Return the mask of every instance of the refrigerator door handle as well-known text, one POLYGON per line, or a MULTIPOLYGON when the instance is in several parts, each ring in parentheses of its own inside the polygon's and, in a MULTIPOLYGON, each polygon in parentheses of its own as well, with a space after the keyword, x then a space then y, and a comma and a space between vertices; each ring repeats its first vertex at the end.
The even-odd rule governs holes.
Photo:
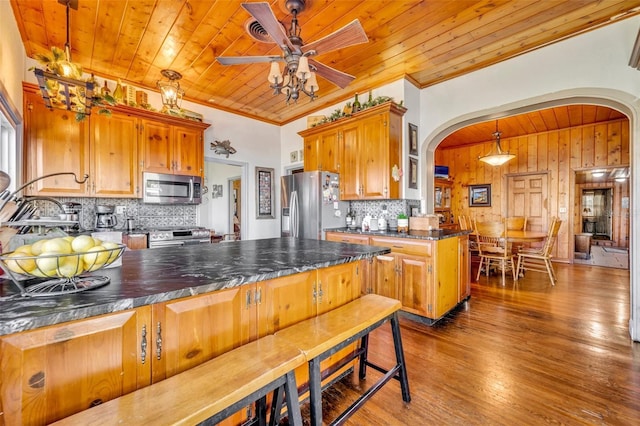
POLYGON ((292 191, 291 196, 291 208, 290 212, 291 228, 291 235, 296 238, 298 238, 298 233, 299 217, 298 196, 297 191, 292 191))

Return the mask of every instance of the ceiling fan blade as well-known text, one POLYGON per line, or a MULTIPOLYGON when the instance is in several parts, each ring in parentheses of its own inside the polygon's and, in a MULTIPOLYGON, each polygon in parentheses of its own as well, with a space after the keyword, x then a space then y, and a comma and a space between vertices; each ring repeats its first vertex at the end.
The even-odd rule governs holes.
POLYGON ((354 76, 347 74, 325 65, 309 57, 309 65, 315 68, 317 74, 341 88, 345 88, 348 84, 356 78, 354 76))
POLYGON ((220 64, 225 65, 250 64, 251 63, 262 63, 276 61, 281 61, 284 59, 279 56, 242 56, 238 57, 217 57, 216 59, 220 64))
POLYGON ((368 38, 358 19, 356 19, 340 29, 322 38, 303 46, 303 51, 308 52, 311 50, 315 50, 318 55, 326 53, 342 48, 354 45, 368 42, 368 38))
POLYGON ((258 2, 256 3, 242 3, 242 7, 254 17, 274 41, 284 50, 287 48, 293 51, 299 52, 299 48, 294 47, 280 23, 275 16, 269 4, 265 2, 258 2))

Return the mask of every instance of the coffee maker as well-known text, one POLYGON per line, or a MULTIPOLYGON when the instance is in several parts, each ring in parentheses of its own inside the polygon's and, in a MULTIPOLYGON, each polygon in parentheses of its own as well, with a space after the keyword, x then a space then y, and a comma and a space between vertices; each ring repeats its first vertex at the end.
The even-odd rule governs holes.
POLYGON ((95 226, 96 230, 113 229, 117 226, 117 218, 114 212, 116 207, 112 205, 97 205, 96 208, 96 221, 95 226))

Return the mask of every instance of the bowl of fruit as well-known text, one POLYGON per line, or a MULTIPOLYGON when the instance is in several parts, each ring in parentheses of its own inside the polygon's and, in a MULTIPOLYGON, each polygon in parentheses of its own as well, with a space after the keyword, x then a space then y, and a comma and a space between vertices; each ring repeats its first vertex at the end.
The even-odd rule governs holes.
POLYGON ((11 252, 0 255, 0 265, 5 272, 20 289, 23 295, 46 295, 76 292, 98 287, 110 283, 110 278, 93 274, 93 272, 110 265, 120 258, 125 249, 125 245, 116 243, 102 241, 86 234, 74 237, 70 236, 38 240, 32 244, 20 246, 11 252), (34 278, 44 278, 48 280, 25 287, 19 282, 34 278))

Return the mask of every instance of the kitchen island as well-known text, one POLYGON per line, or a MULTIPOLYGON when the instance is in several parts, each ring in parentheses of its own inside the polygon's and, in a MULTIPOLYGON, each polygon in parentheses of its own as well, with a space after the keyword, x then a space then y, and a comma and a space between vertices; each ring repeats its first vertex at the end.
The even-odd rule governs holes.
POLYGON ((374 256, 369 272, 369 279, 364 281, 362 293, 375 293, 400 300, 405 314, 413 319, 432 325, 457 306, 468 299, 470 295, 470 280, 469 231, 448 229, 424 230, 412 230, 408 232, 382 231, 363 231, 357 228, 326 229, 326 239, 330 241, 389 247, 392 252, 374 256))
POLYGON ((389 252, 389 248, 286 238, 278 238, 176 248, 130 251, 124 253, 121 267, 100 270, 93 273, 110 277, 112 281, 106 286, 79 293, 49 297, 21 298, 12 282, 2 282, 0 305, 0 366, 2 373, 0 384, 0 424, 45 424, 183 371, 259 337, 342 305, 360 296, 362 273, 371 257, 389 252))

